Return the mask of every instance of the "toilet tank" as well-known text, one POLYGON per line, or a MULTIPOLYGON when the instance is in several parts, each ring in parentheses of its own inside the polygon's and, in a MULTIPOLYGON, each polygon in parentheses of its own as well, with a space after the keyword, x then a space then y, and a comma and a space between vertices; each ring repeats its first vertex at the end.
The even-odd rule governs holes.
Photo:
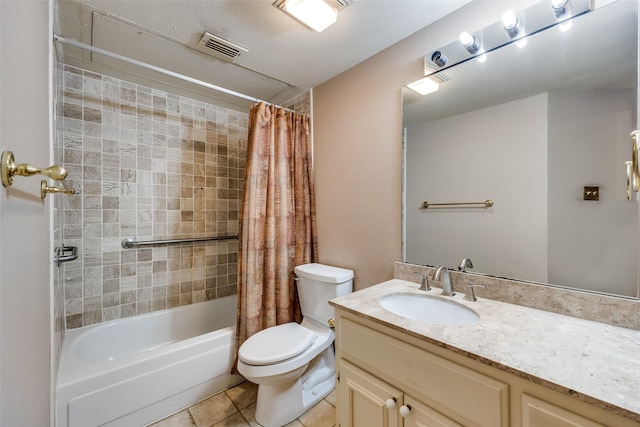
POLYGON ((334 308, 327 302, 334 298, 351 293, 352 289, 354 273, 351 270, 315 263, 297 266, 293 269, 298 279, 297 287, 302 313, 305 318, 310 318, 326 326, 329 320, 334 317, 334 308))

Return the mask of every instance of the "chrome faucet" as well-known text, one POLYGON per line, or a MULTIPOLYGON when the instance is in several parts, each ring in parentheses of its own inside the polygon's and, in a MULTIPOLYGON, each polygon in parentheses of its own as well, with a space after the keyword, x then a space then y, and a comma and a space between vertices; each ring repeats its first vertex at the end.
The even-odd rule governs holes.
POLYGON ((466 270, 466 268, 473 268, 473 265, 470 259, 466 258, 464 258, 461 262, 458 268, 459 271, 465 272, 466 270))
POLYGON ((454 296, 455 294, 452 289, 448 268, 443 266, 439 266, 435 272, 434 276, 434 280, 442 282, 442 295, 447 296, 454 296), (442 276, 442 279, 439 277, 442 276))

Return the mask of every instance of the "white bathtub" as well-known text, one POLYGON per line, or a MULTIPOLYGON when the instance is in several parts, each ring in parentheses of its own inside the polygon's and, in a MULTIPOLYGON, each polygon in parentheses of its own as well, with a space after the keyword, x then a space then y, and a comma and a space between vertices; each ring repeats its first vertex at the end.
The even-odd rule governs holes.
POLYGON ((63 344, 56 390, 56 427, 122 426, 127 427, 144 426, 189 406, 209 396, 244 381, 241 376, 230 374, 235 344, 236 296, 231 296, 67 331, 63 344))

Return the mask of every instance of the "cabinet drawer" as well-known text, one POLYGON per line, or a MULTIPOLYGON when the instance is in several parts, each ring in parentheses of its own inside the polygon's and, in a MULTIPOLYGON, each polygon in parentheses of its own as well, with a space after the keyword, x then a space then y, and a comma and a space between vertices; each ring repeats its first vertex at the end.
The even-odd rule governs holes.
POLYGON ((509 412, 508 384, 499 381, 384 334, 358 324, 342 317, 339 324, 339 342, 341 357, 348 360, 417 398, 445 415, 466 426, 508 426, 509 412))
POLYGON ((526 394, 522 395, 523 414, 522 427, 548 426, 557 427, 606 427, 600 424, 560 407, 526 394))

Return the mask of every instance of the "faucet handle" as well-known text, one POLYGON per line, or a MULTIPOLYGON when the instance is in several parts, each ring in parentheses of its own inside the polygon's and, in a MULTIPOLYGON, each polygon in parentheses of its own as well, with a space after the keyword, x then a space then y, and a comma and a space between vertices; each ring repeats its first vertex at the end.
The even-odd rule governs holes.
POLYGON ((477 284, 466 285, 467 291, 463 299, 469 301, 477 301, 477 297, 475 295, 474 289, 475 287, 479 287, 486 288, 486 286, 485 285, 477 284))
POLYGON ((428 279, 427 274, 416 272, 413 273, 415 274, 422 277, 422 281, 419 290, 426 291, 431 291, 431 288, 428 282, 428 279))

